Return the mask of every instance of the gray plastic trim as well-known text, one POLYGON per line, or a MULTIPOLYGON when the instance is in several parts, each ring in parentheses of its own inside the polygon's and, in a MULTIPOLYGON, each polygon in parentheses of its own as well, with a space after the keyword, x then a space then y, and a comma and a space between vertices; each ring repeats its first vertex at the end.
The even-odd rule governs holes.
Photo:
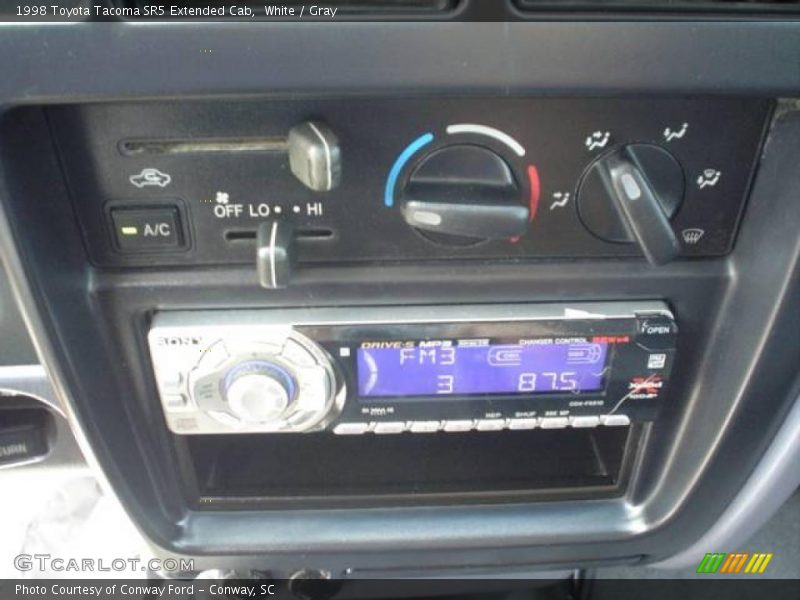
POLYGON ((43 403, 63 417, 64 413, 61 403, 54 393, 43 367, 39 365, 21 365, 17 366, 0 366, 0 405, 5 397, 11 397, 15 395, 22 395, 34 398, 43 403))
MULTIPOLYGON (((29 394, 52 407, 65 418, 57 420, 58 435, 63 439, 66 435, 71 450, 64 453, 67 463, 89 468, 103 488, 105 493, 114 498, 118 498, 95 455, 92 447, 68 400, 70 396, 60 381, 64 381, 64 373, 54 363, 47 368, 48 360, 42 360, 43 365, 14 366, 6 367, 6 382, 0 381, 0 388, 29 394), (70 456, 79 458, 72 460, 70 456)), ((46 328, 29 281, 23 275, 26 271, 13 240, 13 236, 5 210, 5 197, 8 193, 4 181, 0 176, 0 260, 23 320, 39 357, 54 355, 54 348, 43 334, 46 328)), ((47 460, 30 467, 41 468, 52 463, 47 460)), ((56 457, 62 453, 56 452, 56 457)))
POLYGON ((736 548, 764 525, 800 485, 800 396, 755 470, 744 486, 715 524, 696 542, 685 550, 668 559, 650 566, 662 569, 676 569, 696 566, 706 552, 736 548))
MULTIPOLYGON (((51 473, 68 469, 88 469, 81 452, 78 448, 73 434, 60 403, 54 393, 43 367, 39 365, 0 366, 0 407, 5 401, 14 400, 20 396, 40 402, 53 412, 55 430, 50 441, 51 447, 46 455, 29 460, 0 466, 0 477, 6 477, 11 470, 16 475, 32 472, 35 469, 46 469, 51 473)), ((3 479, 5 486, 9 480, 3 479)))
POLYGON ((110 98, 178 97, 184 95, 265 94, 372 92, 418 93, 467 90, 504 94, 533 92, 578 94, 686 92, 703 93, 793 95, 800 87, 800 22, 639 22, 632 22, 310 23, 140 23, 0 24, 0 103, 64 102, 110 98))

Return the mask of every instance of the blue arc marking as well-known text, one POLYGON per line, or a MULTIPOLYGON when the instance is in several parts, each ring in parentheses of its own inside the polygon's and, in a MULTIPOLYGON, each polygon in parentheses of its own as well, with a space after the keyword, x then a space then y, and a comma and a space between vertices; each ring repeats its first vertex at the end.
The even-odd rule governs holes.
POLYGON ((392 207, 394 203, 394 191, 397 180, 403 168, 412 155, 421 148, 433 141, 434 137, 433 133, 425 133, 408 145, 397 158, 392 167, 389 173, 385 188, 384 203, 386 207, 392 207))

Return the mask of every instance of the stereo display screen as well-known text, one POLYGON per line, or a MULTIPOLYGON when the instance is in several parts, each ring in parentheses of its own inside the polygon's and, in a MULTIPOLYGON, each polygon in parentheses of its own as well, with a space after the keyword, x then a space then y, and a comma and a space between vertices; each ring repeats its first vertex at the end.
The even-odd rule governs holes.
POLYGON ((357 350, 357 374, 359 394, 362 398, 464 395, 577 393, 603 390, 609 343, 591 341, 581 338, 541 338, 524 340, 511 344, 499 344, 484 340, 407 341, 397 342, 364 342, 357 350))

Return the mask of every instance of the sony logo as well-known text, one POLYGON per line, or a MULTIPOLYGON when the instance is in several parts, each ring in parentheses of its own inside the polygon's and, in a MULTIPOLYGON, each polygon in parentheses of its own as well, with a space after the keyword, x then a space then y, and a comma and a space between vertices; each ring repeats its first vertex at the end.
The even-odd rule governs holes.
POLYGON ((157 346, 193 346, 201 344, 201 337, 197 336, 163 336, 157 338, 157 346))

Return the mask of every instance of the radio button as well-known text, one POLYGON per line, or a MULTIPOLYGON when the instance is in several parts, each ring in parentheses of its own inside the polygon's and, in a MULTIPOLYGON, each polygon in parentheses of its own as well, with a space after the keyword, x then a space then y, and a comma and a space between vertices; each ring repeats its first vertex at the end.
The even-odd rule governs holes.
POLYGON ((295 371, 295 376, 298 383, 299 391, 297 402, 297 406, 302 410, 320 410, 324 408, 327 402, 329 390, 327 373, 324 369, 320 367, 313 368, 299 369, 295 371))
POLYGON ((445 421, 444 423, 443 430, 446 432, 463 432, 470 431, 475 427, 475 422, 471 420, 454 420, 450 421, 445 421))
POLYGON ((333 433, 339 435, 356 435, 365 433, 370 430, 370 424, 366 423, 343 423, 338 425, 333 429, 333 433))
POLYGON ((219 387, 217 378, 212 375, 207 375, 198 380, 194 385, 192 392, 193 397, 195 402, 202 408, 212 409, 216 407, 222 406, 222 399, 219 393, 219 387))
POLYGON ((187 397, 182 394, 165 394, 163 397, 163 403, 165 408, 171 411, 185 410, 188 406, 188 402, 187 397))
POLYGON ((543 429, 557 429, 566 428, 569 424, 569 419, 566 417, 550 417, 546 418, 542 418, 540 422, 540 427, 543 429))
POLYGON ((596 416, 578 416, 574 417, 569 417, 570 425, 574 428, 589 428, 598 426, 600 423, 600 417, 596 416))
POLYGON ((281 355, 282 357, 294 364, 303 367, 312 367, 317 365, 317 361, 312 353, 300 344, 293 340, 287 339, 281 355))
POLYGON ((409 425, 408 430, 413 433, 431 433, 438 432, 442 426, 442 423, 439 421, 420 421, 416 422, 410 422, 409 425))
POLYGON ((617 414, 607 415, 601 417, 601 423, 606 426, 625 426, 630 425, 630 420, 627 415, 617 414))
MULTIPOLYGON (((170 430, 179 434, 195 434, 201 432, 197 418, 191 413, 183 415, 167 415, 167 423, 170 430)), ((204 433, 209 431, 209 428, 204 424, 202 431, 204 433)))
POLYGON ((160 374, 160 382, 163 388, 166 388, 170 390, 178 390, 183 382, 183 377, 182 373, 175 371, 169 371, 160 374))
POLYGON ((645 335, 663 336, 673 334, 677 332, 677 328, 674 321, 665 315, 656 314, 652 316, 640 316, 637 320, 637 328, 639 333, 645 335))
POLYGON ((233 427, 239 427, 242 425, 241 420, 229 413, 224 411, 207 411, 207 414, 221 423, 228 426, 233 427))
POLYGON ((261 339, 245 350, 245 354, 247 354, 247 349, 252 356, 276 355, 280 354, 284 346, 285 338, 281 336, 276 336, 271 338, 261 339))
POLYGON ((404 432, 406 429, 406 422, 380 422, 374 424, 373 432, 377 434, 395 434, 404 432))
POLYGON ((520 418, 518 419, 511 419, 508 426, 510 430, 528 430, 536 428, 539 424, 539 419, 535 418, 520 418))
POLYGON ((654 315, 652 316, 642 316, 637 319, 637 330, 638 334, 635 341, 640 346, 649 350, 665 350, 674 348, 675 344, 675 335, 677 332, 677 326, 675 322, 667 316, 661 315, 654 315))
POLYGON ((478 419, 476 426, 477 431, 500 431, 506 427, 506 419, 478 419))

